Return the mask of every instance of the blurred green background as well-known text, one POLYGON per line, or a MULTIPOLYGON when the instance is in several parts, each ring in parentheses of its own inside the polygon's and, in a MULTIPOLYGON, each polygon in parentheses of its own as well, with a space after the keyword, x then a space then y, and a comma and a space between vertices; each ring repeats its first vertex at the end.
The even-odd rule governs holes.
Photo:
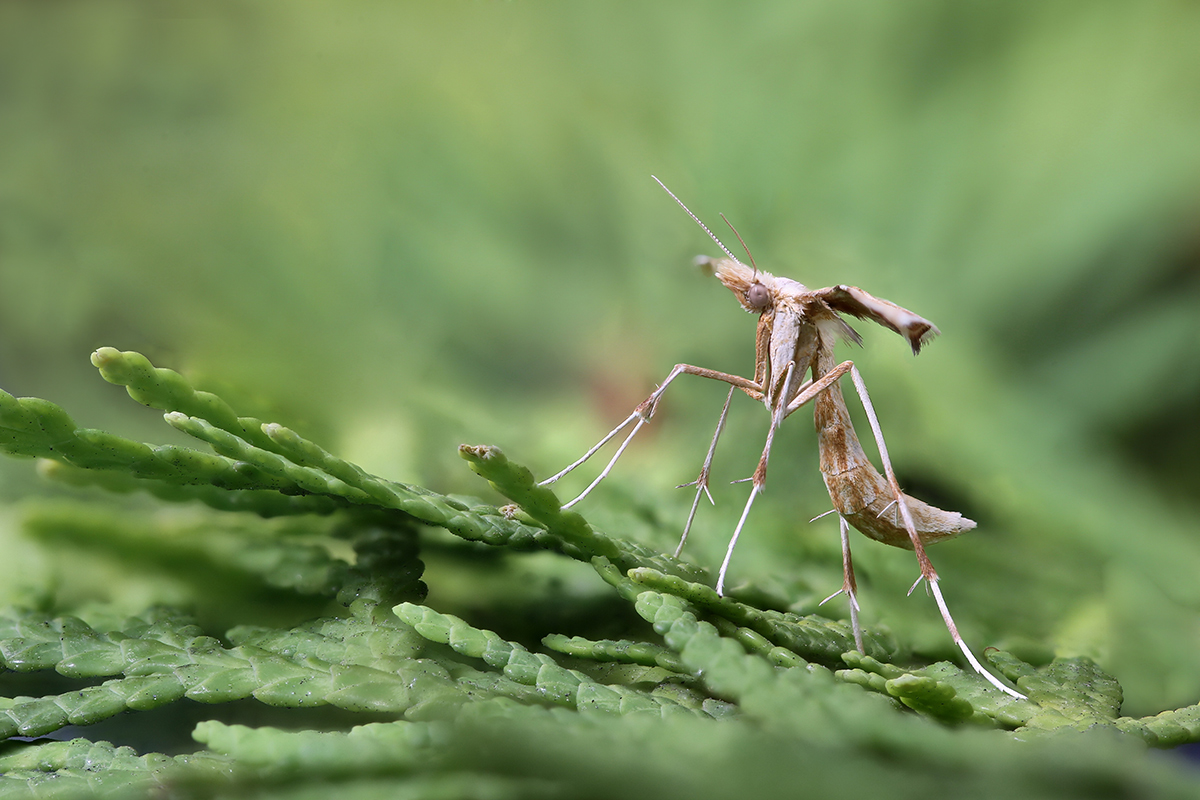
MULTIPOLYGON (((866 347, 840 351, 863 368, 903 483, 915 494, 978 519, 978 531, 931 551, 960 624, 970 642, 1094 656, 1126 686, 1126 714, 1146 714, 1200 699, 1200 419, 1200 6, 1190 2, 981 2, 567 3, 478 1, 461 3, 9 2, 0 5, 0 387, 60 402, 82 424, 165 442, 171 432, 96 376, 87 355, 101 344, 138 350, 230 398, 242 412, 277 419, 388 478, 491 497, 454 453, 458 442, 492 443, 545 476, 569 462, 630 411, 678 361, 751 374, 754 323, 719 284, 690 268, 691 257, 715 247, 648 176, 655 173, 716 230, 724 211, 766 269, 815 287, 852 283, 933 319, 944 334, 916 360, 894 334, 859 323, 866 347)), ((827 508, 808 414, 798 414, 778 440, 767 492, 734 559, 733 581, 750 580, 809 609, 840 584, 836 523, 806 521, 827 508)), ((582 511, 607 531, 672 549, 691 498, 671 487, 695 477, 723 398, 723 387, 683 378, 669 392, 659 417, 582 511)), ((931 601, 903 593, 917 573, 912 555, 855 539, 866 624, 885 624, 927 655, 953 655, 931 601)), ((716 465, 717 510, 702 510, 687 555, 715 566, 746 494, 724 484, 751 471, 767 427, 763 409, 739 397, 716 465)), ((28 464, 4 463, 0 496, 10 503, 39 487, 28 464)), ((36 574, 5 510, 7 576, 36 574)), ((564 493, 582 487, 596 470, 567 479, 564 493)))

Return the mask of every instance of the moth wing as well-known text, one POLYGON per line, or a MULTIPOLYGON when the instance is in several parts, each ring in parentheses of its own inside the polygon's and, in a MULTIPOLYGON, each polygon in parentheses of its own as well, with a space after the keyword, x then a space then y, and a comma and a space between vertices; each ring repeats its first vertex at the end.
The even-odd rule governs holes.
POLYGON ((922 346, 941 333, 933 323, 906 309, 884 299, 878 298, 854 286, 840 285, 814 291, 812 294, 824 301, 829 307, 838 312, 873 321, 900 334, 908 340, 914 354, 918 353, 922 346))

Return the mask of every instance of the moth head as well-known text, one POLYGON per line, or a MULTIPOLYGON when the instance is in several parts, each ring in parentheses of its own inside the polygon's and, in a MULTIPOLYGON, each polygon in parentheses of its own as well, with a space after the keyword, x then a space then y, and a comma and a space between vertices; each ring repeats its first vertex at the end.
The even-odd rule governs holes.
POLYGON ((715 276, 732 292, 745 310, 751 313, 761 313, 773 307, 776 300, 774 288, 778 280, 770 274, 753 268, 733 259, 717 259, 701 256, 696 258, 696 263, 715 276))

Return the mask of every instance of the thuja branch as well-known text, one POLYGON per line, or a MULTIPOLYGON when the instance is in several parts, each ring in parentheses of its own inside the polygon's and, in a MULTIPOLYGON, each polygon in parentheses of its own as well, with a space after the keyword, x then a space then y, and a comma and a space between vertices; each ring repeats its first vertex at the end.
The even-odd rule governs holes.
MULTIPOLYGON (((495 447, 462 447, 461 456, 514 504, 500 509, 374 476, 279 424, 239 415, 218 396, 196 390, 179 373, 154 367, 141 355, 103 348, 92 357, 106 379, 125 386, 134 399, 164 411, 168 423, 211 447, 212 453, 185 447, 149 445, 82 427, 52 402, 0 394, 0 452, 44 459, 48 476, 120 491, 142 489, 172 501, 199 500, 217 508, 252 510, 264 516, 339 512, 363 530, 352 538, 359 555, 354 567, 317 559, 305 584, 350 603, 352 615, 286 630, 238 627, 226 647, 182 619, 167 616, 114 629, 94 628, 72 617, 12 611, 0 624, 0 657, 10 670, 54 669, 68 676, 110 679, 75 693, 0 701, 0 729, 31 736, 182 698, 214 703, 251 696, 276 705, 328 704, 350 709, 386 710, 416 718, 452 718, 463 712, 506 715, 513 704, 576 711, 719 717, 742 712, 785 730, 830 713, 828 694, 836 690, 838 724, 852 725, 861 697, 879 697, 945 723, 966 721, 1036 736, 1098 726, 1124 731, 1161 746, 1200 739, 1200 705, 1139 719, 1119 717, 1120 686, 1087 659, 1061 659, 1039 668, 992 650, 992 666, 1028 691, 1030 700, 1015 700, 949 663, 912 669, 896 665, 901 649, 888 637, 865 631, 866 656, 853 652, 853 634, 844 623, 760 609, 714 592, 708 572, 592 527, 495 447), (657 675, 655 691, 606 683, 459 618, 412 603, 423 596, 412 520, 441 527, 464 539, 517 550, 548 549, 585 562, 653 628, 659 642, 550 636, 544 645, 584 662, 631 665, 657 675), (392 617, 380 610, 399 602, 392 617)), ((80 521, 57 516, 40 519, 47 536, 55 536, 80 521)), ((296 548, 269 546, 269 551, 290 558, 296 548)))

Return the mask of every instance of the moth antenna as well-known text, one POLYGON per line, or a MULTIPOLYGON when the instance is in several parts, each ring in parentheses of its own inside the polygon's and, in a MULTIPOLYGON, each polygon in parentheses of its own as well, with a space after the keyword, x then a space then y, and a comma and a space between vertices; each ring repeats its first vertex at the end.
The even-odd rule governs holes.
POLYGON ((748 247, 734 226, 728 220, 723 213, 719 213, 721 217, 734 233, 738 240, 742 245, 747 254, 756 275, 757 270, 757 266, 748 247))
POLYGON ((714 241, 726 255, 736 263, 741 263, 697 216, 668 188, 655 175, 650 176, 657 182, 714 241))

